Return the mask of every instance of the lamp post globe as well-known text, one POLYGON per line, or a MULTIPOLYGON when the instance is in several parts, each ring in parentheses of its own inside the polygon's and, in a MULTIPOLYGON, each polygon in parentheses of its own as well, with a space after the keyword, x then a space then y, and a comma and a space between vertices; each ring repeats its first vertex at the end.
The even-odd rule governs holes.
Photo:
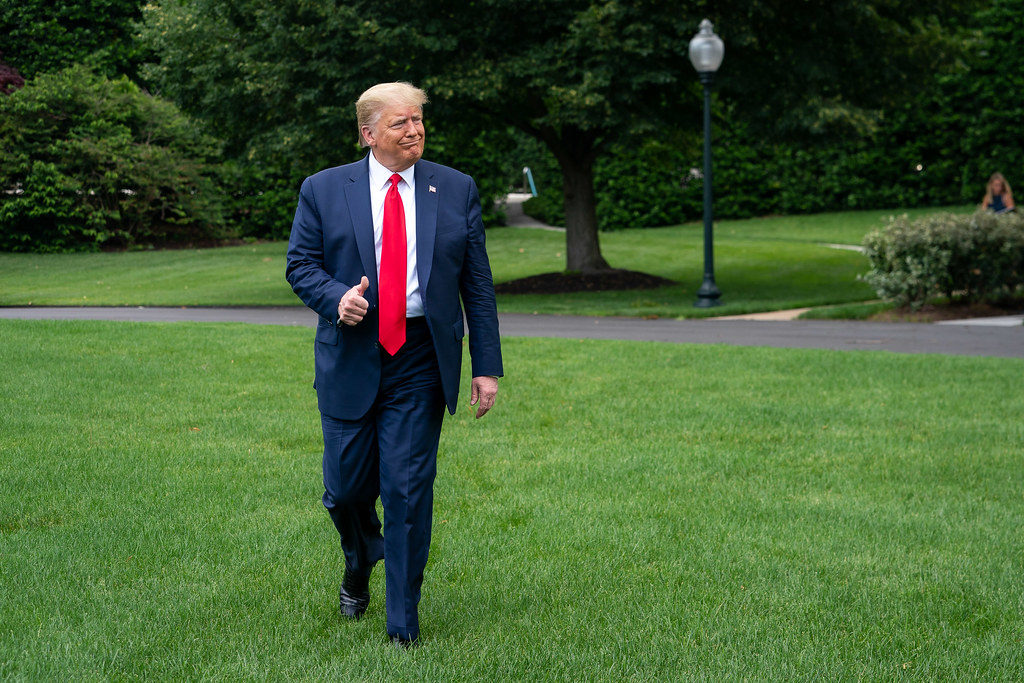
POLYGON ((721 65, 724 55, 724 42, 714 33, 712 23, 705 18, 700 24, 699 31, 689 43, 689 57, 703 85, 704 95, 704 171, 703 175, 704 251, 704 272, 703 281, 697 292, 697 299, 694 305, 702 308, 720 305, 721 293, 715 283, 713 257, 712 170, 711 159, 711 88, 715 73, 721 65))
POLYGON ((695 69, 699 74, 716 72, 722 63, 724 55, 724 44, 720 37, 714 33, 712 24, 708 19, 704 19, 699 26, 699 31, 691 40, 689 44, 689 58, 695 69))

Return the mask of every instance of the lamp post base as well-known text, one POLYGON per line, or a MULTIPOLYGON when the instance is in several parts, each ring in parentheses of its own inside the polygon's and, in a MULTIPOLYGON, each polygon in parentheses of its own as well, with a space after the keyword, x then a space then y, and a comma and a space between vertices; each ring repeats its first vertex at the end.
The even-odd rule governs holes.
POLYGON ((717 287, 713 279, 706 278, 700 287, 697 292, 697 299, 693 306, 700 308, 710 308, 723 304, 720 300, 721 292, 717 287))

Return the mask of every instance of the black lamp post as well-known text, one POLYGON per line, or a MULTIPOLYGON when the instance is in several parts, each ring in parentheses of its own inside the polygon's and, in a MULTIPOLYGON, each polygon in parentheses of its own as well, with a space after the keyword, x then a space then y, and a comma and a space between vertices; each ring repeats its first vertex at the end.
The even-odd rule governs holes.
POLYGON ((703 175, 704 251, 704 273, 703 282, 697 292, 696 307, 711 307, 719 305, 721 293, 715 283, 713 257, 711 135, 711 89, 715 73, 720 66, 724 56, 724 43, 713 31, 712 23, 706 19, 701 22, 699 31, 689 43, 689 59, 698 73, 704 92, 704 171, 703 175))

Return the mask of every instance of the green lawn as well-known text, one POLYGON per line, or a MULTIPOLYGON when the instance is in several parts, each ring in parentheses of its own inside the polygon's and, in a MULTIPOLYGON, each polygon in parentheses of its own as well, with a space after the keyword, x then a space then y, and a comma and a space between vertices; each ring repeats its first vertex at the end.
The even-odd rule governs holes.
POLYGON ((0 254, 0 305, 270 305, 300 305, 284 278, 286 243, 277 242, 233 247, 112 253, 31 255, 27 254, 0 254))
POLYGON ((374 573, 370 611, 360 623, 341 623, 336 611, 340 549, 321 505, 319 428, 312 387, 312 330, 268 326, 1 321, 0 346, 0 677, 22 679, 664 680, 677 678, 780 679, 1018 679, 1024 671, 1021 529, 1024 524, 1024 362, 1019 360, 622 342, 510 339, 505 342, 507 373, 495 411, 477 422, 465 406, 446 423, 439 459, 434 538, 421 611, 424 645, 414 652, 394 652, 384 641, 382 572, 374 573))
MULTIPOLYGON (((702 276, 702 226, 696 223, 667 228, 606 233, 601 236, 604 254, 613 266, 661 275, 679 284, 657 290, 498 297, 501 311, 609 315, 688 317, 862 301, 874 297, 873 291, 855 278, 867 269, 866 259, 856 252, 828 248, 821 243, 859 244, 866 231, 881 226, 891 211, 866 211, 720 222, 716 228, 716 275, 726 305, 706 312, 691 307, 702 276)), ((214 249, 69 255, 0 254, 0 305, 298 305, 284 278, 284 242, 214 249)), ((497 282, 565 268, 564 234, 519 228, 499 228, 488 231, 488 248, 497 282)))
POLYGON ((811 215, 778 216, 739 221, 724 221, 718 233, 724 236, 740 236, 750 239, 756 239, 860 245, 864 236, 868 231, 885 225, 892 217, 905 214, 912 218, 939 212, 970 213, 977 209, 975 205, 932 208, 892 210, 845 211, 811 215))

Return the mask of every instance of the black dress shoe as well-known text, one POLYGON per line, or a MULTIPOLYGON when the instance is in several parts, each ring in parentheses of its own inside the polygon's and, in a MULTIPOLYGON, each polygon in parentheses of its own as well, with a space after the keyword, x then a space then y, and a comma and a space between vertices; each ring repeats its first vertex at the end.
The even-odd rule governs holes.
POLYGON ((370 597, 368 588, 369 576, 362 576, 346 571, 339 592, 339 607, 341 615, 345 618, 358 620, 364 614, 368 607, 370 597))
POLYGON ((391 643, 397 648, 402 649, 409 649, 418 645, 418 638, 408 638, 397 635, 391 635, 390 638, 391 643))

